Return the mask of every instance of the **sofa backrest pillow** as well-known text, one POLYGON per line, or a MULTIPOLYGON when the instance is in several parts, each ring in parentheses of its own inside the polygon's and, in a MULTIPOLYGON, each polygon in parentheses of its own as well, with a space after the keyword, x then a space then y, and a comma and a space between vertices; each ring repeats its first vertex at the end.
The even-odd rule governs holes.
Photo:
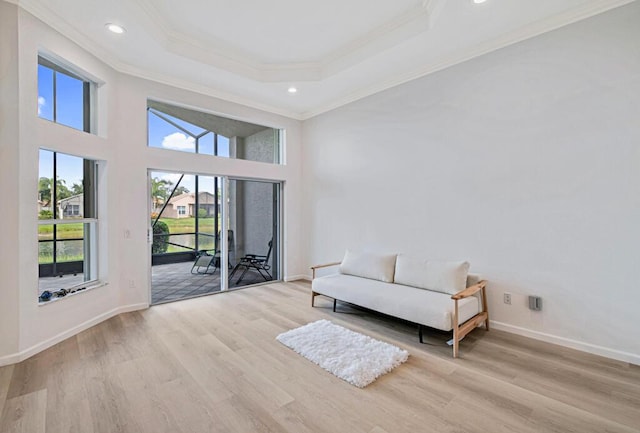
POLYGON ((394 281, 394 275, 396 263, 396 254, 379 254, 368 252, 359 252, 347 250, 338 271, 343 274, 361 277, 391 283, 394 281))
POLYGON ((469 263, 465 261, 430 261, 413 258, 403 254, 397 256, 394 283, 440 292, 450 294, 454 294, 466 288, 469 267, 469 263))

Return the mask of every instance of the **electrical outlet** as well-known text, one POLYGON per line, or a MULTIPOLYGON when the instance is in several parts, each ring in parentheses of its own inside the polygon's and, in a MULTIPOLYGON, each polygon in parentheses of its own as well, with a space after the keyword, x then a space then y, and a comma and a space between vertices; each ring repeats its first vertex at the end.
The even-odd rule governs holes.
POLYGON ((129 288, 135 288, 135 281, 133 280, 129 280, 129 288))
POLYGON ((505 292, 503 296, 504 303, 510 305, 511 305, 511 294, 506 292, 505 292))

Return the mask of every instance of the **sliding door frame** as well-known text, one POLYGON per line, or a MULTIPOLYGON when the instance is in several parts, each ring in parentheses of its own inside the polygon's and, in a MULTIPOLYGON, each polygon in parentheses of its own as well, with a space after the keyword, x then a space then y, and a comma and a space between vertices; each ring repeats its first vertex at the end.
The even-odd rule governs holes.
MULTIPOLYGON (((214 174, 185 171, 181 174, 188 175, 212 177, 220 179, 221 197, 222 204, 220 208, 221 213, 220 242, 221 253, 220 260, 220 292, 215 292, 211 294, 237 290, 252 286, 270 283, 283 280, 282 275, 284 271, 282 267, 284 254, 283 248, 284 200, 284 184, 283 180, 218 175, 214 174), (229 278, 230 270, 227 265, 230 259, 228 237, 229 224, 230 206, 229 195, 230 181, 244 181, 268 183, 273 184, 273 216, 272 227, 273 231, 272 268, 277 274, 277 278, 267 282, 229 289, 229 278)), ((152 258, 153 228, 148 224, 147 242, 148 252, 148 303, 152 306, 152 258)), ((149 217, 153 209, 153 204, 151 199, 152 181, 152 172, 158 172, 177 173, 173 170, 155 169, 147 168, 147 177, 148 213, 149 217)), ((234 257, 237 261, 238 257, 234 257)))

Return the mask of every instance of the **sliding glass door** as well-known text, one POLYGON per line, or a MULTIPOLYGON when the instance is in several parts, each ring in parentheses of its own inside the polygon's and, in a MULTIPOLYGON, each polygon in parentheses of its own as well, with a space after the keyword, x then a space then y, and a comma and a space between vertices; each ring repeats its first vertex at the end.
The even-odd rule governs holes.
POLYGON ((150 172, 150 180, 151 212, 150 217, 152 243, 151 248, 152 277, 151 302, 155 304, 208 294, 222 290, 220 275, 220 258, 221 248, 219 235, 222 223, 222 211, 221 178, 182 173, 150 172))
POLYGON ((150 175, 150 232, 152 263, 151 282, 151 304, 168 302, 280 279, 280 183, 180 173, 152 171, 150 175))
POLYGON ((230 257, 234 259, 234 265, 229 275, 229 287, 232 288, 280 279, 280 183, 250 180, 230 179, 228 193, 229 201, 228 228, 233 234, 234 243, 229 246, 230 257))

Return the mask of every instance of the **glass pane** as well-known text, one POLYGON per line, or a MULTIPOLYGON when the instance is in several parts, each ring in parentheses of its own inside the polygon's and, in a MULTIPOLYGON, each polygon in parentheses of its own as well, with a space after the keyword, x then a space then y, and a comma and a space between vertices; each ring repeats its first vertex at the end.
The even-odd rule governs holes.
POLYGON ((57 203, 57 219, 82 218, 84 214, 83 173, 84 160, 78 157, 57 153, 56 157, 57 167, 56 197, 57 203))
POLYGON ((52 202, 53 158, 53 152, 45 150, 39 150, 39 164, 38 197, 38 219, 54 219, 54 206, 52 202))
POLYGON ((39 264, 47 264, 53 262, 53 241, 48 241, 46 242, 39 242, 39 264))
MULTIPOLYGON (((82 240, 78 241, 56 241, 56 260, 58 263, 65 262, 79 262, 83 261, 84 257, 83 252, 84 244, 82 240)), ((79 271, 82 272, 81 268, 79 271)))
POLYGON ((218 135, 218 137, 217 156, 228 157, 229 157, 229 138, 225 137, 221 135, 218 135))
POLYGON ((218 231, 215 228, 216 222, 220 219, 215 217, 220 208, 220 196, 216 190, 216 178, 205 176, 197 176, 199 194, 198 229, 198 250, 207 250, 216 251, 216 235, 218 231))
POLYGON ((148 146, 160 148, 195 153, 195 140, 194 136, 188 134, 160 117, 151 110, 148 110, 148 146))
POLYGON ((39 290, 38 294, 40 302, 47 302, 53 299, 60 298, 79 290, 84 290, 83 283, 98 280, 96 232, 96 222, 90 223, 79 223, 48 225, 39 226, 39 240, 53 239, 53 230, 56 234, 56 241, 48 240, 39 242, 39 261, 40 267, 39 290), (50 295, 41 296, 46 290, 50 295))
POLYGON ((48 263, 53 263, 53 237, 54 225, 39 225, 38 228, 39 254, 39 264, 48 263))
POLYGON ((53 72, 51 69, 41 65, 38 65, 38 98, 37 102, 38 110, 38 116, 48 120, 53 121, 53 105, 54 101, 53 94, 53 72))
POLYGON ((234 267, 229 279, 229 288, 279 279, 278 248, 279 214, 279 184, 275 183, 243 180, 230 180, 229 185, 229 227, 233 231, 235 239, 233 250, 230 251, 234 267))
POLYGON ((56 224, 56 233, 57 239, 55 243, 56 257, 56 262, 83 261, 84 259, 84 223, 77 223, 73 224, 56 224))
POLYGON ((192 152, 196 152, 195 137, 207 132, 209 133, 198 139, 198 153, 276 164, 280 163, 281 131, 278 129, 233 119, 158 102, 148 100, 148 146, 153 147, 192 152))
POLYGON ((210 155, 214 155, 214 139, 215 137, 213 133, 209 132, 198 139, 198 153, 210 155))
POLYGON ((55 72, 56 76, 56 122, 80 130, 84 130, 84 99, 83 82, 80 80, 59 72, 55 72))
POLYGON ((151 250, 152 256, 152 304, 160 303, 220 291, 219 257, 216 253, 215 243, 216 235, 216 221, 215 214, 219 207, 219 196, 216 196, 216 178, 212 177, 177 173, 151 172, 151 195, 152 207, 151 224, 153 228, 154 239, 151 250))

